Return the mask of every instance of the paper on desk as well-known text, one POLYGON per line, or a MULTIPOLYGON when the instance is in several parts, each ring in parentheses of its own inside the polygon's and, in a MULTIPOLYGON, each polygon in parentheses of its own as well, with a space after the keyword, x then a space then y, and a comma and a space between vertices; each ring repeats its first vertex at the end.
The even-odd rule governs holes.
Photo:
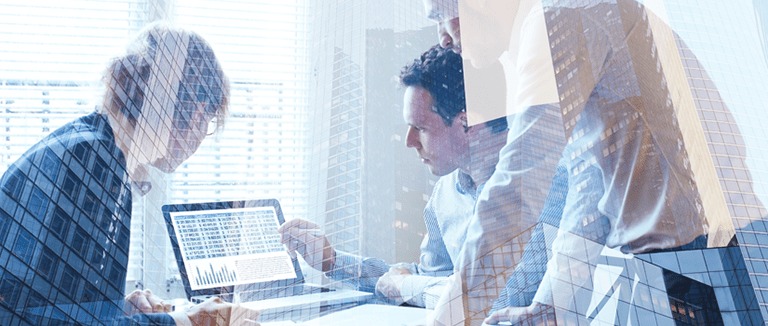
POLYGON ((368 304, 333 313, 299 324, 303 326, 326 326, 330 325, 339 326, 357 326, 361 325, 372 326, 419 326, 426 325, 426 317, 433 311, 420 308, 406 307, 386 305, 368 304))

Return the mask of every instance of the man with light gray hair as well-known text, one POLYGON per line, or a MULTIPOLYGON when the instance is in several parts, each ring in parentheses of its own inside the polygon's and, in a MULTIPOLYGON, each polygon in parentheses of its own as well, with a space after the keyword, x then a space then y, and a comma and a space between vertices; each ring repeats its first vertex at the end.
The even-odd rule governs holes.
MULTIPOLYGON (((116 324, 173 325, 228 323, 245 317, 236 306, 214 298, 184 311, 170 312, 170 306, 148 291, 133 292, 124 300, 129 246, 132 204, 132 183, 145 182, 147 168, 155 168, 167 173, 172 172, 196 151, 203 139, 225 121, 229 98, 229 83, 211 47, 198 34, 157 22, 143 29, 125 54, 113 60, 106 71, 104 78, 106 88, 102 104, 93 112, 64 125, 38 142, 9 167, 0 180, 0 255, 5 260, 0 269, 0 324, 79 324, 83 325, 116 324)), ((149 188, 143 187, 139 193, 144 194, 149 188)))

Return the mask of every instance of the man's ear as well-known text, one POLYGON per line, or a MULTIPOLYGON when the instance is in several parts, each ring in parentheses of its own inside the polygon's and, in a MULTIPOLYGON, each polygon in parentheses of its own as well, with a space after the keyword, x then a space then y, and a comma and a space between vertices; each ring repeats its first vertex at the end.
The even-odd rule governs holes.
POLYGON ((471 127, 468 126, 468 122, 467 115, 465 111, 462 111, 461 113, 460 111, 456 118, 458 121, 462 126, 464 129, 465 133, 469 131, 471 127))

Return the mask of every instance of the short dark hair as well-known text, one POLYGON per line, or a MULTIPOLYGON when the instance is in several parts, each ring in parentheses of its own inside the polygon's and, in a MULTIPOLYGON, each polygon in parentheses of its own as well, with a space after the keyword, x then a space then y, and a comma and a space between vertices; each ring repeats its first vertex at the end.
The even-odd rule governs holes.
MULTIPOLYGON (((447 126, 452 125, 453 121, 458 114, 466 111, 466 101, 463 63, 461 56, 450 49, 441 48, 438 44, 433 46, 408 65, 402 68, 400 75, 400 84, 404 87, 414 86, 426 89, 430 94, 434 102, 432 110, 439 115, 447 126)), ((498 132, 507 129, 506 117, 503 117, 486 122, 487 126, 492 128, 493 132, 498 132)), ((499 83, 505 84, 502 70, 498 65, 499 83)))
POLYGON ((425 88, 434 100, 432 111, 440 115, 446 125, 450 126, 457 115, 466 110, 466 104, 462 60, 461 56, 449 49, 445 49, 435 45, 421 55, 410 64, 402 69, 400 75, 400 84, 405 87, 413 86, 425 88))

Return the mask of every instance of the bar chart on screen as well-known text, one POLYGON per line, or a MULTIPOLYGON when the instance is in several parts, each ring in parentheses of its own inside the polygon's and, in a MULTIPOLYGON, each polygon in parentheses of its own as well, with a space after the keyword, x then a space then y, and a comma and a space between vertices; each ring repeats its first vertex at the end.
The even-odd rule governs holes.
POLYGON ((279 224, 274 207, 253 207, 249 208, 222 210, 206 210, 189 213, 173 213, 174 231, 179 242, 179 247, 192 291, 196 290, 266 281, 295 278, 296 276, 291 259, 281 242, 277 229, 279 224))
POLYGON ((207 269, 200 270, 200 266, 196 266, 195 269, 196 274, 193 278, 195 283, 199 286, 203 287, 210 286, 214 286, 222 282, 230 284, 236 283, 238 280, 236 270, 231 270, 225 265, 215 266, 210 262, 207 269))

